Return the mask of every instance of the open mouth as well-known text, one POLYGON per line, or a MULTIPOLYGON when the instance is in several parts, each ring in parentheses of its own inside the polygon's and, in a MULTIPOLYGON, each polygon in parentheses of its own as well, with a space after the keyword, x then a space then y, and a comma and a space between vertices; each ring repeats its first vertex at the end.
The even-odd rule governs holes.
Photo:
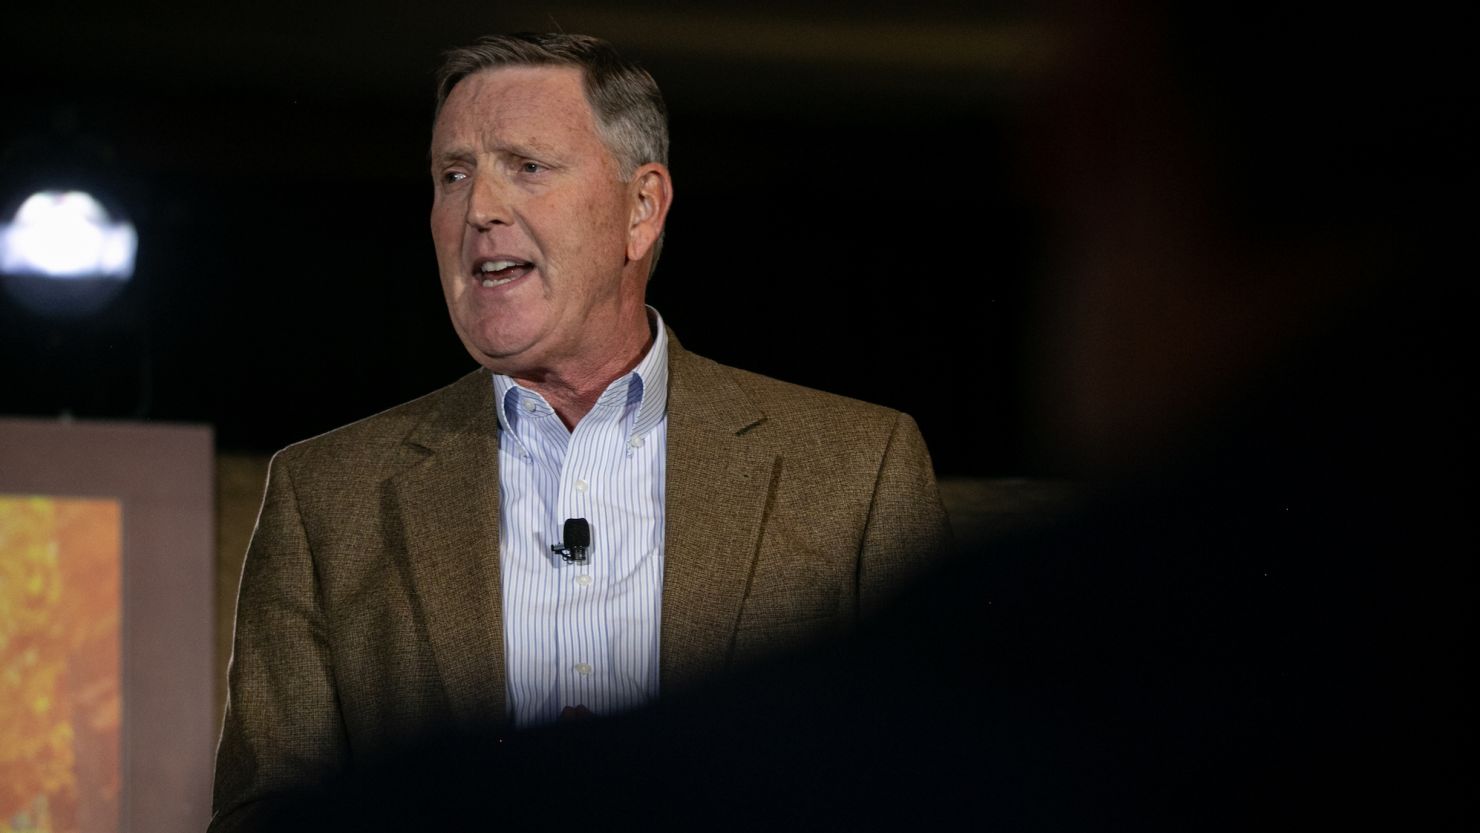
POLYGON ((473 270, 473 276, 483 288, 491 288, 512 282, 523 276, 533 269, 532 264, 526 261, 508 258, 492 258, 476 261, 473 270))

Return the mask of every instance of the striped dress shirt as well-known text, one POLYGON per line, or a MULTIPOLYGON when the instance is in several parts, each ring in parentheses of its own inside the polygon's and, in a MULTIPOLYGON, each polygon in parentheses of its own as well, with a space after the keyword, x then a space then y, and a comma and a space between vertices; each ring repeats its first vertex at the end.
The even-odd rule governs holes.
POLYGON ((642 705, 656 699, 659 682, 659 622, 662 590, 668 362, 666 331, 654 310, 654 345, 634 370, 611 383, 571 432, 543 397, 506 376, 493 375, 499 423, 500 548, 509 716, 517 729, 556 721, 564 708, 582 706, 599 716, 642 705), (550 548, 561 541, 564 520, 583 517, 590 524, 591 540, 586 563, 568 563, 550 548))

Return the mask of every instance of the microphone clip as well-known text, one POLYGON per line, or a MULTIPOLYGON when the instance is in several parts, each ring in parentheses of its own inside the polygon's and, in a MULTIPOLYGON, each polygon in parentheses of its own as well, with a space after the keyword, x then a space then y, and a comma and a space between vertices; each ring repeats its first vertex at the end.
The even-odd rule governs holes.
POLYGON ((590 546, 590 530, 589 523, 583 518, 566 519, 563 528, 563 541, 551 546, 551 551, 558 554, 568 563, 586 563, 588 559, 587 551, 590 546))

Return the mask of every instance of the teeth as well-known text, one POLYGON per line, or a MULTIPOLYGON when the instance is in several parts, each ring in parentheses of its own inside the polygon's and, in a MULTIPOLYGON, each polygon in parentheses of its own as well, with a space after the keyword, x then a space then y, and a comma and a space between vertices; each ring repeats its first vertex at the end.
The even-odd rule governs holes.
POLYGON ((480 283, 483 288, 490 288, 505 284, 517 279, 520 275, 496 279, 492 277, 493 273, 521 267, 529 267, 528 263, 508 259, 485 260, 476 265, 476 271, 484 276, 480 283))

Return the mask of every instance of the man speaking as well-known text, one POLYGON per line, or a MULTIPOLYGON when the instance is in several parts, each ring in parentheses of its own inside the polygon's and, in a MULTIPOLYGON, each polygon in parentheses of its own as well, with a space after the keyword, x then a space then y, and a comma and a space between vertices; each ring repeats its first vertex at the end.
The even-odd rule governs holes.
POLYGON ((428 396, 282 451, 276 457, 242 577, 226 717, 217 760, 213 830, 244 828, 280 794, 354 768, 400 745, 462 727, 523 727, 634 708, 752 658, 844 629, 871 610, 949 535, 927 451, 913 420, 900 413, 725 367, 686 351, 644 299, 673 196, 664 105, 653 78, 598 39, 562 34, 497 36, 449 53, 440 77, 430 157, 434 194, 430 225, 453 328, 481 369, 428 396))

